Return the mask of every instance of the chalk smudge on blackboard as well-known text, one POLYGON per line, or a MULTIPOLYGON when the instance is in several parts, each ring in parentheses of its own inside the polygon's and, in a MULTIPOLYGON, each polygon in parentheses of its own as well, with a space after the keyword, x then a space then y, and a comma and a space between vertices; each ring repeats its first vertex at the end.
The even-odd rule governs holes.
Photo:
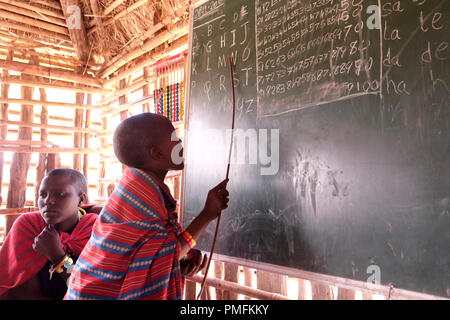
POLYGON ((317 183, 318 181, 317 172, 314 170, 309 179, 310 183, 311 186, 310 191, 311 200, 315 217, 317 214, 316 193, 317 183))
MULTIPOLYGON (((327 172, 329 183, 332 187, 332 195, 336 197, 339 197, 339 195, 346 196, 348 196, 348 184, 338 183, 338 181, 336 177, 338 173, 338 171, 331 171, 331 170, 327 172)), ((344 172, 340 171, 341 175, 344 172)))
POLYGON ((395 257, 397 256, 392 244, 390 242, 386 242, 389 247, 390 248, 392 252, 395 257))

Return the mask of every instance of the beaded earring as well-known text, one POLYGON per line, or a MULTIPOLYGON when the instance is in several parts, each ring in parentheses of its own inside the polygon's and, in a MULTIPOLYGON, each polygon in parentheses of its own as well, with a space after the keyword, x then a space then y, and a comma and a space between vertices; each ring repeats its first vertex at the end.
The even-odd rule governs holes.
POLYGON ((79 217, 82 218, 82 216, 86 215, 86 211, 82 208, 79 208, 79 217))

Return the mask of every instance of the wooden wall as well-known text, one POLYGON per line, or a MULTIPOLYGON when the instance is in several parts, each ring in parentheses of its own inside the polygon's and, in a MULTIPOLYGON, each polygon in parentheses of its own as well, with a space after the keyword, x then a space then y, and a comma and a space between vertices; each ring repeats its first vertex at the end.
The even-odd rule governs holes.
MULTIPOLYGON (((226 300, 245 300, 249 299, 274 300, 386 300, 389 292, 381 293, 373 293, 363 292, 357 289, 350 289, 306 279, 291 277, 282 274, 264 271, 218 260, 213 260, 212 268, 210 268, 209 277, 206 282, 207 288, 203 291, 207 292, 199 299, 226 300)), ((199 274, 187 278, 185 289, 185 300, 195 300, 200 290, 200 284, 203 279, 203 275, 199 274)))

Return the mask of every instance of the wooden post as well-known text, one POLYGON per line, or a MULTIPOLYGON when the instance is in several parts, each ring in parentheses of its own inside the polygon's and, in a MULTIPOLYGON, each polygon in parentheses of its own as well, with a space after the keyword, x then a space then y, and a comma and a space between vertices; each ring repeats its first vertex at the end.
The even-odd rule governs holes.
POLYGON ((307 280, 299 279, 297 279, 298 283, 298 300, 306 300, 307 298, 307 280))
POLYGON ((337 300, 355 300, 355 291, 353 290, 348 289, 339 287, 338 290, 337 300))
POLYGON ((362 295, 362 299, 365 300, 374 300, 374 298, 372 294, 365 292, 363 292, 362 295))
MULTIPOLYGON (((148 82, 143 86, 143 96, 146 97, 150 96, 150 86, 148 82)), ((148 66, 143 69, 143 79, 148 79, 150 76, 150 69, 148 66)), ((150 112, 150 104, 151 103, 147 102, 143 104, 143 109, 142 109, 144 113, 146 112, 150 112)))
MULTIPOLYGON (((126 94, 121 96, 120 96, 118 100, 119 100, 119 106, 124 105, 128 103, 128 99, 126 94)), ((122 79, 119 83, 119 90, 121 90, 127 87, 127 83, 126 79, 122 79)), ((121 121, 127 119, 128 115, 128 110, 125 110, 120 112, 120 117, 121 121)), ((126 169, 126 167, 123 163, 122 166, 122 174, 126 169)))
MULTIPOLYGON (((101 12, 97 0, 90 0, 90 4, 92 12, 94 16, 94 19, 100 35, 102 35, 106 34, 101 16, 101 12)), ((109 61, 110 53, 108 45, 105 45, 105 39, 102 39, 102 43, 101 47, 103 52, 103 56, 104 56, 106 61, 109 61)))
MULTIPOLYGON (((2 189, 3 174, 4 158, 4 153, 0 151, 0 207, 2 202, 2 197, 1 193, 2 189)), ((4 120, 8 120, 8 107, 9 107, 8 103, 1 103, 0 106, 1 110, 0 111, 0 119, 4 120)), ((8 98, 9 91, 10 85, 3 82, 1 85, 1 98, 8 98)), ((7 124, 0 126, 0 139, 3 140, 7 138, 7 124)), ((6 70, 2 70, 2 79, 6 81, 8 77, 9 72, 6 70)), ((9 51, 8 55, 7 60, 12 60, 13 55, 13 51, 9 51)))
MULTIPOLYGON (((224 263, 224 280, 236 283, 238 283, 238 265, 234 264, 226 263, 224 263)), ((237 300, 237 294, 233 292, 229 291, 224 291, 223 294, 223 299, 226 300, 237 300)))
MULTIPOLYGON (((252 273, 253 273, 252 269, 251 269, 247 267, 243 267, 244 277, 244 285, 250 287, 252 287, 252 273)), ((251 298, 247 296, 245 296, 246 301, 247 300, 250 300, 251 298)))
POLYGON ((287 290, 287 286, 286 279, 287 281, 287 276, 260 270, 257 270, 257 288, 266 291, 280 294, 286 296, 287 290))
POLYGON ((110 197, 113 192, 115 188, 115 184, 114 183, 110 183, 109 185, 108 183, 107 190, 107 197, 110 197))
MULTIPOLYGON (((214 268, 215 278, 222 279, 223 279, 224 266, 223 262, 215 260, 214 261, 214 268)), ((223 300, 223 290, 217 289, 217 287, 215 291, 216 293, 216 300, 223 300)))
MULTIPOLYGON (((10 169, 10 182, 8 190, 7 208, 20 208, 25 205, 26 185, 27 175, 31 158, 31 154, 27 153, 13 153, 13 160, 10 169)), ((21 105, 21 122, 29 123, 33 123, 33 105, 21 105)), ((32 140, 32 128, 19 126, 18 140, 32 140)), ((32 99, 33 93, 33 88, 31 87, 21 86, 21 94, 23 99, 32 99)), ((38 60, 36 56, 32 56, 30 60, 30 65, 36 65, 38 60)), ((31 76, 22 73, 22 78, 26 80, 34 80, 31 76)))
MULTIPOLYGON (((87 154, 84 154, 83 165, 83 173, 89 185, 89 154, 85 153, 87 154)), ((89 128, 91 124, 91 110, 86 110, 85 113, 85 128, 89 128)), ((85 149, 89 149, 90 140, 90 135, 87 133, 85 133, 84 138, 84 147, 85 149)), ((87 100, 87 104, 91 104, 92 102, 92 95, 88 93, 87 100)))
MULTIPOLYGON (((119 106, 124 105, 128 103, 128 99, 126 93, 118 98, 119 102, 119 106)), ((122 79, 119 83, 119 90, 122 90, 126 88, 127 87, 127 83, 126 79, 122 79)), ((123 110, 125 111, 121 111, 120 114, 121 121, 125 120, 127 118, 128 112, 127 110, 123 110)))
POLYGON ((48 172, 56 168, 60 168, 61 166, 60 155, 57 153, 52 153, 47 155, 47 161, 46 172, 48 172))
POLYGON ((180 203, 181 199, 181 180, 180 182, 181 178, 180 176, 175 176, 174 178, 173 176, 174 192, 174 199, 177 200, 178 204, 180 203))
POLYGON ((187 300, 195 300, 196 298, 196 282, 195 282, 188 280, 187 280, 185 284, 185 295, 184 299, 187 300))
MULTIPOLYGON (((83 126, 83 122, 84 110, 82 109, 76 109, 75 111, 74 126, 76 128, 82 128, 83 126)), ((80 171, 82 170, 81 158, 81 154, 74 154, 73 157, 73 169, 80 171)), ((74 148, 81 148, 82 146, 82 139, 83 135, 79 132, 75 132, 74 135, 74 148)), ((76 103, 79 104, 83 104, 84 102, 84 94, 82 93, 77 93, 76 96, 76 103)))
POLYGON ((317 282, 311 282, 312 292, 312 300, 334 300, 334 294, 333 294, 331 286, 317 282))
MULTIPOLYGON (((100 155, 99 177, 99 181, 98 196, 100 197, 104 197, 105 195, 105 184, 100 180, 105 178, 106 170, 106 161, 103 157, 102 158, 103 154, 100 155)), ((104 151, 108 145, 107 138, 106 136, 101 138, 101 147, 104 151)), ((108 128, 108 117, 104 117, 102 120, 102 125, 105 132, 108 128)))
MULTIPOLYGON (((41 182, 45 175, 46 171, 46 163, 47 153, 40 153, 36 170, 36 176, 35 199, 35 206, 37 206, 39 195, 39 190, 41 182)), ((46 125, 48 124, 48 113, 46 105, 41 105, 40 123, 46 125)), ((43 147, 47 146, 47 142, 48 134, 46 128, 41 128, 40 134, 41 146, 43 147)), ((40 96, 40 100, 44 102, 47 100, 46 89, 42 88, 39 88, 40 96)))

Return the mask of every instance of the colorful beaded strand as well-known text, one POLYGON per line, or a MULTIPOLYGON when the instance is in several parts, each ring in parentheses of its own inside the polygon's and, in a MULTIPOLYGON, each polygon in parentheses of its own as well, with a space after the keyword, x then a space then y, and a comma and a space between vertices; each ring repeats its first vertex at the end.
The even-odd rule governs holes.
POLYGON ((180 121, 183 121, 184 119, 184 86, 184 81, 182 81, 180 87, 180 121))
POLYGON ((171 87, 169 84, 167 87, 168 102, 167 105, 167 117, 170 121, 170 114, 171 98, 171 87))
POLYGON ((180 103, 180 95, 179 97, 180 91, 180 85, 178 82, 176 85, 176 121, 180 121, 180 115, 179 111, 180 103))
POLYGON ((158 104, 159 109, 158 114, 162 115, 163 113, 163 107, 164 99, 163 88, 160 88, 159 91, 159 106, 158 104))
POLYGON ((159 97, 158 95, 159 91, 160 90, 156 89, 154 91, 154 107, 155 113, 159 113, 158 103, 159 97))
POLYGON ((163 116, 167 116, 167 86, 165 86, 164 89, 164 99, 163 112, 163 116))
POLYGON ((176 84, 173 84, 172 92, 173 96, 172 113, 172 121, 176 122, 176 84))

